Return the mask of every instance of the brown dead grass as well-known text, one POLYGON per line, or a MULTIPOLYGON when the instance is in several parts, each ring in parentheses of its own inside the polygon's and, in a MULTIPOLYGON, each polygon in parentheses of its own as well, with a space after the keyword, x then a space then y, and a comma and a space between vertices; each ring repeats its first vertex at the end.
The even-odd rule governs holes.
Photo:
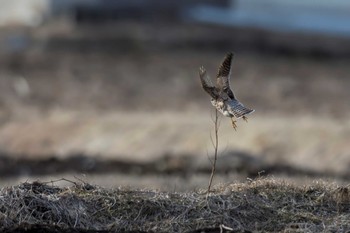
POLYGON ((105 230, 119 232, 139 231, 154 232, 193 232, 200 229, 207 229, 202 232, 219 232, 220 227, 233 228, 226 232, 240 231, 283 231, 287 232, 294 231, 322 232, 337 231, 345 231, 350 229, 350 209, 349 202, 350 198, 348 187, 337 187, 333 184, 315 183, 310 186, 298 187, 269 178, 270 179, 260 179, 249 182, 218 186, 207 198, 203 191, 180 193, 159 192, 154 190, 129 190, 125 188, 107 189, 80 182, 72 182, 72 186, 61 188, 51 183, 23 183, 17 186, 2 188, 0 192, 0 231, 8 231, 12 229, 30 228, 30 226, 42 226, 65 231, 74 229, 82 231, 93 230, 105 230))

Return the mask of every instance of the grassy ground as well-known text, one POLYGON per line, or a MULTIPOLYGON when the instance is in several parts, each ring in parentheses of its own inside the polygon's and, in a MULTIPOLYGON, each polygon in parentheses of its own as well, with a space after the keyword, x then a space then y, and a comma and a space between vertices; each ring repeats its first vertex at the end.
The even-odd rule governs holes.
POLYGON ((46 183, 35 182, 31 183, 23 183, 17 186, 1 188, 0 216, 1 230, 6 231, 32 228, 38 230, 42 227, 48 231, 60 230, 69 232, 71 230, 86 231, 90 230, 97 231, 102 230, 119 232, 221 232, 220 228, 226 232, 258 231, 275 232, 323 232, 346 231, 350 229, 349 201, 350 197, 348 186, 338 187, 332 184, 322 183, 316 183, 306 186, 294 186, 268 178, 218 186, 207 196, 202 189, 195 192, 179 193, 161 192, 154 190, 129 190, 124 188, 106 189, 81 182, 74 182, 63 188, 56 186, 54 182, 46 183))

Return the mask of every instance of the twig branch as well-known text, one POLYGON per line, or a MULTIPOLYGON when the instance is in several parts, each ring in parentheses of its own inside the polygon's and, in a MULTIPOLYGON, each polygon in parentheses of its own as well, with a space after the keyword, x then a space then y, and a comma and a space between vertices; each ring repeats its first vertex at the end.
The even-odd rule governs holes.
MULTIPOLYGON (((214 159, 212 162, 212 168, 211 175, 209 181, 207 192, 207 196, 210 192, 210 191, 212 184, 213 179, 216 169, 216 164, 218 153, 219 140, 218 139, 218 133, 220 124, 219 123, 219 117, 218 112, 219 111, 215 110, 215 118, 213 122, 214 122, 214 128, 215 140, 212 140, 212 141, 214 149, 214 159)), ((210 138, 212 139, 212 137, 210 138)))

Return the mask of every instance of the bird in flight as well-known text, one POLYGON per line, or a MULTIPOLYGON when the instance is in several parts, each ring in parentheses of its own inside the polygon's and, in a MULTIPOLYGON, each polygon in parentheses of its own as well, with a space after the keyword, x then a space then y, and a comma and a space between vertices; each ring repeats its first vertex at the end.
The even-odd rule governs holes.
POLYGON ((211 102, 214 107, 225 116, 231 118, 233 128, 236 130, 237 126, 236 123, 236 119, 242 118, 243 120, 247 121, 247 115, 255 111, 246 107, 240 102, 236 99, 234 94, 230 86, 231 65, 233 57, 233 53, 228 53, 219 68, 216 79, 216 85, 214 86, 204 67, 200 67, 199 74, 202 86, 205 91, 212 97, 211 102))

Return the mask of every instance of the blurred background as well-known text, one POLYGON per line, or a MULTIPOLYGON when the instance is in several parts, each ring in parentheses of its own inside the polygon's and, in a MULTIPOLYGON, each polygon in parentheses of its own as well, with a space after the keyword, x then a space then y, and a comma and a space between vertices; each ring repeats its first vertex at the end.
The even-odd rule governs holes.
POLYGON ((344 184, 350 179, 350 41, 350 4, 347 0, 325 1, 299 0, 295 1, 259 0, 180 0, 175 1, 147 0, 0 0, 0 186, 9 185, 28 180, 48 181, 62 178, 77 179, 107 187, 127 186, 139 188, 154 188, 171 191, 183 191, 206 187, 211 169, 210 159, 214 150, 212 144, 214 110, 210 103, 210 97, 201 89, 197 69, 203 65, 214 79, 218 67, 227 52, 235 52, 231 81, 236 96, 247 106, 257 111, 249 117, 249 123, 238 121, 238 131, 233 131, 229 118, 220 117, 219 154, 215 184, 223 182, 240 182, 260 176, 271 176, 299 184, 321 179, 344 184))

